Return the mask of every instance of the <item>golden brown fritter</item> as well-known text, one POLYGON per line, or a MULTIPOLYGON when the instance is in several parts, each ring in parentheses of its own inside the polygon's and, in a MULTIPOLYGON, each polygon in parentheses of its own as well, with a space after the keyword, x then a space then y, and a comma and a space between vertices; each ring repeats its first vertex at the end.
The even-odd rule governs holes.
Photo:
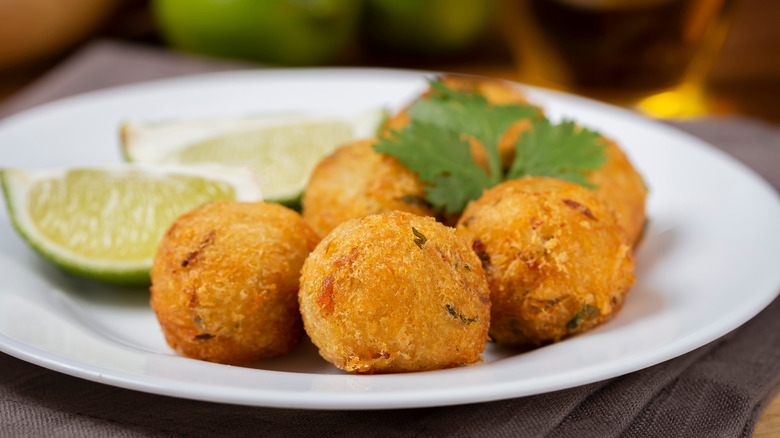
POLYGON ((467 245, 449 228, 428 217, 423 217, 403 212, 392 212, 350 221, 339 226, 321 242, 308 258, 302 271, 299 299, 306 332, 319 350, 322 357, 344 370, 357 373, 385 373, 439 369, 474 363, 481 360, 480 354, 485 347, 490 319, 489 291, 480 262, 467 245))
POLYGON ((346 220, 358 218, 373 214, 397 210, 410 212, 419 215, 432 215, 433 212, 425 200, 425 192, 423 183, 394 157, 375 152, 372 146, 376 140, 364 140, 340 147, 331 155, 323 159, 316 167, 312 173, 302 199, 303 218, 322 238, 338 225, 346 220))
POLYGON ((298 341, 302 330, 297 300, 300 270, 306 257, 316 244, 317 237, 296 212, 276 204, 264 203, 217 202, 204 205, 179 217, 167 232, 159 246, 152 269, 151 305, 169 345, 183 355, 198 359, 229 364, 244 364, 263 358, 286 354, 298 341))
POLYGON ((486 273, 491 292, 492 307, 490 336, 497 342, 522 348, 530 348, 557 341, 567 336, 587 330, 613 317, 623 304, 624 298, 633 284, 635 264, 629 243, 611 208, 590 191, 576 184, 551 178, 532 177, 506 182, 484 192, 483 196, 467 206, 457 226, 457 233, 465 239, 481 260, 486 273))
POLYGON ((618 222, 625 230, 629 241, 633 244, 637 243, 643 229, 645 221, 645 206, 647 191, 641 176, 634 168, 624 153, 614 141, 604 139, 607 145, 605 151, 607 162, 599 169, 589 173, 587 181, 597 187, 593 191, 602 198, 615 212, 618 222))

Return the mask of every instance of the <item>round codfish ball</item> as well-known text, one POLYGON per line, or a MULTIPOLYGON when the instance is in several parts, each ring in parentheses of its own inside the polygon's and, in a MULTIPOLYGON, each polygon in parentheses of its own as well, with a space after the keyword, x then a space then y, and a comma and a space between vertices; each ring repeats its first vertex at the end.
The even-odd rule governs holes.
POLYGON ((628 292, 633 285, 635 263, 630 245, 611 208, 592 192, 576 184, 551 178, 531 177, 506 182, 484 192, 481 198, 468 204, 457 226, 457 233, 465 239, 482 262, 490 286, 492 306, 490 337, 499 343, 522 348, 530 348, 558 341, 564 337, 584 331, 612 318, 621 307, 628 292))
POLYGON ((435 214, 425 200, 426 195, 423 184, 416 175, 404 166, 394 157, 374 151, 373 145, 377 140, 363 140, 340 147, 332 154, 320 161, 313 171, 302 198, 303 218, 322 238, 342 222, 374 214, 397 210, 426 216, 435 214))
POLYGON ((308 258, 302 270, 299 298, 305 330, 324 358, 344 370, 357 373, 383 373, 417 371, 446 368, 478 362, 486 344, 490 318, 490 302, 488 286, 479 260, 467 245, 449 228, 428 217, 423 217, 403 212, 390 212, 347 222, 339 226, 321 242, 308 258))
POLYGON ((152 270, 151 304, 167 341, 174 350, 188 357, 215 362, 241 365, 264 358, 282 355, 290 351, 300 339, 301 323, 297 300, 300 270, 308 254, 316 245, 317 237, 296 212, 277 204, 267 203, 214 202, 202 206, 179 217, 163 237, 155 257, 152 270))
POLYGON ((634 168, 624 153, 614 141, 603 139, 606 143, 605 153, 607 157, 606 163, 600 168, 589 173, 587 179, 589 183, 595 186, 594 192, 600 196, 615 212, 618 222, 625 230, 629 240, 633 245, 638 241, 642 232, 646 218, 645 213, 645 208, 647 189, 640 174, 634 168))

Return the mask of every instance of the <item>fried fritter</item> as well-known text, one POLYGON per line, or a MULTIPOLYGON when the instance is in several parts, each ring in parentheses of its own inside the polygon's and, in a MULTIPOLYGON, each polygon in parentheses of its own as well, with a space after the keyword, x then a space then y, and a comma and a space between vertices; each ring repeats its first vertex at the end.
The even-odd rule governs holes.
POLYGON ((344 370, 357 373, 386 373, 440 369, 478 362, 485 347, 490 319, 490 298, 484 273, 476 256, 451 228, 442 225, 431 218, 396 211, 349 221, 340 225, 322 241, 307 259, 302 271, 299 299, 306 332, 318 348, 322 357, 344 370))
POLYGON ((347 220, 384 212, 399 210, 425 216, 434 215, 431 207, 426 203, 424 186, 417 176, 401 164, 395 157, 375 152, 372 146, 376 140, 361 140, 341 147, 320 162, 312 173, 302 199, 303 218, 322 238, 338 225, 347 220))
POLYGON ((457 233, 464 238, 481 260, 490 286, 492 306, 490 336, 499 343, 522 348, 531 348, 560 340, 567 336, 585 331, 612 318, 620 308, 634 281, 634 260, 630 245, 611 208, 592 192, 576 184, 551 178, 534 177, 508 181, 484 192, 481 198, 468 204, 457 226, 457 233))
POLYGON ((297 300, 300 269, 318 239, 296 212, 276 204, 266 203, 217 202, 204 205, 178 218, 164 236, 155 257, 152 271, 151 304, 169 345, 178 352, 189 357, 214 362, 238 365, 288 353, 298 341, 301 333, 301 323, 297 300))
POLYGON ((608 161, 599 169, 588 174, 587 181, 597 187, 593 191, 605 201, 615 212, 619 224, 623 227, 630 242, 636 244, 642 232, 646 218, 645 213, 645 208, 647 189, 640 174, 634 168, 624 153, 614 141, 607 139, 603 139, 606 143, 605 153, 608 161))

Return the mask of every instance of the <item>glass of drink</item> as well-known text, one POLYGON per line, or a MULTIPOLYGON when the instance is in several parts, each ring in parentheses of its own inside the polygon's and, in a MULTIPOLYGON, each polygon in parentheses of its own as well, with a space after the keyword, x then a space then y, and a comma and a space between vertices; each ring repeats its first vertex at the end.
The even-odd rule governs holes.
POLYGON ((705 89, 706 79, 725 37, 736 0, 505 0, 502 17, 510 44, 516 58, 520 80, 527 83, 558 89, 632 107, 653 116, 664 117, 690 116, 706 112, 705 89))

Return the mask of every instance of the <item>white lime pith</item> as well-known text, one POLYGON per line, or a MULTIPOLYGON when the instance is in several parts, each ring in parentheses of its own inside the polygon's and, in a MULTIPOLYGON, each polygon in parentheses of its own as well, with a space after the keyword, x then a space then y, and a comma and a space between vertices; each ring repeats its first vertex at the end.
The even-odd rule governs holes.
POLYGON ((205 202, 223 200, 257 201, 262 199, 258 180, 249 170, 211 166, 180 167, 176 166, 141 166, 128 164, 119 166, 29 171, 8 169, 0 170, 0 179, 13 225, 29 245, 43 256, 61 267, 78 275, 117 284, 147 284, 153 256, 162 235, 178 216, 205 202))
POLYGON ((385 114, 383 110, 372 110, 349 116, 310 116, 292 115, 231 118, 192 119, 151 123, 125 123, 122 127, 122 146, 124 156, 130 161, 145 163, 174 163, 181 164, 213 162, 229 165, 249 166, 261 179, 265 199, 269 201, 288 202, 298 198, 308 182, 309 175, 320 159, 329 154, 339 146, 354 140, 374 136, 385 114))

